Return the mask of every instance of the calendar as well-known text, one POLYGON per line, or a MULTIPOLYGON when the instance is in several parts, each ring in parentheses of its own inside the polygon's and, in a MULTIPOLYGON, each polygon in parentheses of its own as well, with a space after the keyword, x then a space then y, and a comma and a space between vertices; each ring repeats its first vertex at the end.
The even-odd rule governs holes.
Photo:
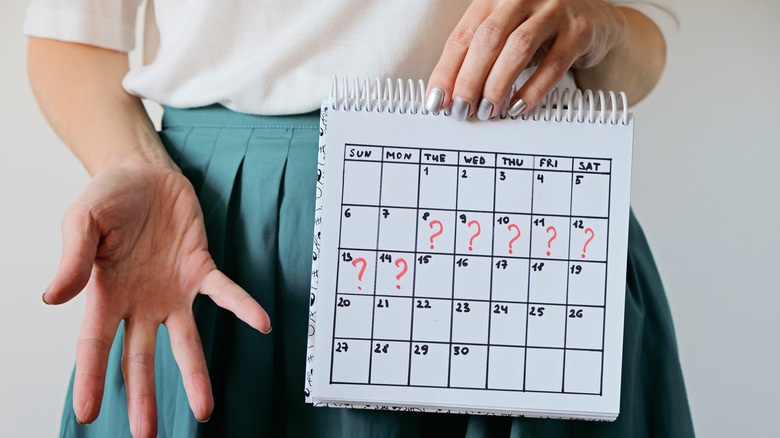
POLYGON ((322 107, 319 174, 306 387, 308 401, 325 406, 613 420, 618 414, 619 405, 632 131, 632 120, 624 110, 619 118, 614 94, 555 92, 534 112, 518 119, 458 122, 446 115, 423 114, 421 83, 417 99, 401 91, 383 107, 378 83, 373 99, 368 83, 362 93, 336 89, 322 107))

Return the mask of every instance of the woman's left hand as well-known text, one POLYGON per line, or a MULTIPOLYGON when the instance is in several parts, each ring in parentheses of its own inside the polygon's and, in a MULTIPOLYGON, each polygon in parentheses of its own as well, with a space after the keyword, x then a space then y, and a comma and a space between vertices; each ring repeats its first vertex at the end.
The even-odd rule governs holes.
POLYGON ((475 113, 483 120, 498 115, 515 80, 526 67, 538 61, 538 69, 510 100, 508 111, 513 116, 536 106, 543 98, 563 77, 570 67, 587 68, 597 65, 611 50, 625 41, 626 17, 618 7, 601 0, 474 0, 448 39, 440 59, 429 80, 426 108, 435 112, 453 102, 452 114, 461 120, 475 113))

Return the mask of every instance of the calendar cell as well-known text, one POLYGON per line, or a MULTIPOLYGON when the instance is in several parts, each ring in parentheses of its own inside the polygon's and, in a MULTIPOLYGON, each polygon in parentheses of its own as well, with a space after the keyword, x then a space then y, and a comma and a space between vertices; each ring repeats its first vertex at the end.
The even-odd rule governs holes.
POLYGON ((506 214, 496 213, 494 223, 494 231, 493 254, 497 256, 510 257, 528 257, 530 250, 530 237, 531 215, 506 214))
POLYGON ((412 164, 402 164, 384 163, 382 171, 382 177, 381 204, 386 206, 407 207, 417 207, 417 182, 419 175, 418 166, 416 163, 412 164), (402 187, 405 189, 398 189, 402 187))
POLYGON ((565 364, 564 391, 574 393, 601 394, 601 369, 603 352, 567 350, 566 355, 565 364))
POLYGON ((531 213, 531 198, 533 183, 533 172, 529 170, 497 169, 496 180, 495 211, 505 213, 531 213))
POLYGON ((409 251, 414 251, 415 247, 416 214, 416 210, 412 209, 400 208, 380 207, 379 222, 379 247, 386 250, 409 251))
POLYGON ((571 211, 573 215, 582 216, 587 216, 608 217, 610 176, 607 174, 595 174, 573 173, 574 182, 572 190, 572 200, 571 211))
POLYGON ((607 220, 603 219, 593 219, 574 217, 572 219, 572 225, 570 251, 570 259, 575 260, 585 260, 606 261, 607 235, 607 220))
POLYGON ((588 262, 582 262, 571 262, 569 270, 569 289, 568 300, 569 304, 593 305, 602 306, 604 305, 606 285, 606 263, 588 262))
POLYGON ((450 387, 483 388, 486 386, 487 360, 487 347, 482 345, 454 344, 451 347, 450 380, 450 387))
POLYGON ((491 314, 490 323, 490 344, 497 345, 525 346, 526 337, 526 315, 528 307, 526 304, 499 302, 492 301, 490 310, 491 314))
POLYGON ((458 168, 454 165, 449 166, 437 165, 428 165, 422 164, 419 170, 419 208, 444 209, 454 209, 456 204, 456 184, 458 177, 458 168))
POLYGON ((337 292, 343 293, 364 294, 372 294, 374 291, 374 285, 375 269, 377 254, 373 251, 365 251, 341 250, 338 269, 339 273, 337 281, 337 292))
POLYGON ((493 272, 492 283, 492 299, 500 301, 527 302, 528 293, 529 260, 525 259, 505 258, 507 259, 494 257, 492 268, 493 272))
POLYGON ((534 214, 553 215, 570 215, 570 199, 572 179, 572 174, 568 172, 534 171, 534 180, 532 206, 534 214))
POLYGON ((473 299, 490 300, 490 278, 492 267, 492 258, 476 256, 466 257, 456 256, 454 266, 455 276, 453 290, 453 297, 457 299, 473 299))
POLYGON ((411 318, 413 302, 413 298, 407 298, 383 296, 376 296, 373 307, 373 339, 378 340, 385 340, 408 341, 411 337, 411 318))
POLYGON ((488 331, 490 315, 490 302, 477 301, 453 300, 452 317, 452 342, 457 343, 487 344, 488 340, 488 331))
POLYGON ((490 256, 492 252, 493 214, 489 213, 481 213, 458 211, 456 221, 455 251, 457 254, 470 255, 483 255, 490 256))
POLYGON ((345 161, 344 168, 343 203, 346 204, 369 205, 375 205, 379 204, 380 180, 382 162, 345 161))
POLYGON ((398 366, 398 364, 409 364, 409 342, 388 342, 375 340, 372 343, 371 349, 372 353, 370 382, 378 384, 407 384, 408 380, 408 367, 398 366))
POLYGON ((369 383, 369 362, 371 354, 371 342, 368 340, 338 339, 334 339, 334 348, 332 360, 331 377, 331 381, 335 383, 369 383))
POLYGON ((564 347, 564 340, 566 324, 566 306, 556 305, 545 305, 532 303, 528 305, 527 344, 528 347, 564 347))
POLYGON ((420 342, 450 342, 451 315, 452 300, 438 299, 414 298, 413 321, 413 329, 412 340, 420 342))
POLYGON ((454 256, 450 255, 432 254, 418 253, 415 266, 415 288, 414 293, 416 297, 433 298, 452 298, 453 288, 452 289, 454 256))
POLYGON ((418 210, 417 231, 417 252, 423 252, 452 254, 454 251, 454 232, 456 221, 456 216, 455 211, 429 210, 422 209, 418 210))
POLYGON ((526 354, 525 377, 525 389, 532 391, 562 392, 563 388, 563 349, 547 349, 527 348, 526 354))
POLYGON ((563 261, 531 259, 529 291, 529 301, 541 303, 557 303, 566 304, 567 280, 567 269, 570 263, 563 261))
POLYGON ((448 382, 449 372, 449 360, 450 348, 449 344, 443 343, 412 343, 410 375, 410 384, 420 386, 429 386, 446 387, 448 382))
POLYGON ((411 296, 413 292, 414 271, 416 266, 414 253, 392 252, 383 252, 377 252, 377 270, 376 275, 377 279, 376 292, 379 295, 411 296))
POLYGON ((457 207, 460 210, 464 210, 493 211, 493 200, 495 170, 492 168, 485 168, 461 166, 458 170, 457 207))
POLYGON ((340 244, 342 248, 374 250, 377 245, 377 227, 366 227, 365 224, 378 222, 380 210, 376 207, 344 206, 342 209, 340 244))
POLYGON ((603 308, 597 307, 585 307, 569 306, 567 310, 566 348, 593 349, 595 350, 603 348, 603 336, 604 312, 603 308))
POLYGON ((525 353, 525 349, 521 347, 499 347, 489 346, 488 377, 488 389, 497 389, 522 390, 523 388, 525 353), (512 364, 512 366, 506 366, 506 364, 512 364))
POLYGON ((351 295, 337 294, 336 301, 335 337, 344 338, 348 338, 371 339, 372 317, 374 300, 373 296, 351 295))
POLYGON ((567 259, 569 255, 569 230, 571 226, 568 217, 552 216, 541 216, 535 215, 531 217, 532 228, 531 226, 531 257, 536 258, 567 259))

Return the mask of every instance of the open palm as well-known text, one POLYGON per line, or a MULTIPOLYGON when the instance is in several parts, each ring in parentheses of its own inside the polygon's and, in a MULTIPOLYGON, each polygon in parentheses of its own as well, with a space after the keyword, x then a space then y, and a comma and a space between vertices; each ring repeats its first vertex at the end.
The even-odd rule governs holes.
POLYGON ((154 375, 155 338, 160 323, 167 327, 174 356, 180 368, 190 405, 196 418, 204 421, 211 415, 214 402, 201 343, 192 313, 193 300, 198 293, 208 295, 220 306, 231 311, 251 326, 263 332, 271 330, 267 314, 246 292, 217 270, 208 250, 202 212, 191 184, 183 175, 171 169, 149 166, 127 166, 108 170, 97 174, 63 218, 63 252, 58 272, 43 299, 50 304, 59 304, 67 301, 82 291, 86 291, 86 308, 78 344, 73 400, 75 414, 81 423, 91 423, 98 415, 102 398, 109 351, 119 323, 125 320, 125 329, 122 368, 127 389, 128 413, 133 436, 155 436, 157 426, 154 375))

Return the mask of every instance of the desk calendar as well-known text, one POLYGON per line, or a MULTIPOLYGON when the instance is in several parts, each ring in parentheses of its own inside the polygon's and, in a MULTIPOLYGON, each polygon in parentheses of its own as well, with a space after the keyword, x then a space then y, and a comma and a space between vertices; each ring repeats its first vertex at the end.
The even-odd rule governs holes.
POLYGON ((349 407, 614 420, 619 406, 630 173, 633 119, 617 107, 615 94, 555 92, 540 107, 523 118, 457 122, 443 113, 435 115, 422 111, 422 83, 415 95, 411 82, 405 95, 400 81, 393 101, 390 81, 381 95, 381 84, 336 88, 322 109, 317 211, 306 384, 307 400, 319 405, 349 407))

